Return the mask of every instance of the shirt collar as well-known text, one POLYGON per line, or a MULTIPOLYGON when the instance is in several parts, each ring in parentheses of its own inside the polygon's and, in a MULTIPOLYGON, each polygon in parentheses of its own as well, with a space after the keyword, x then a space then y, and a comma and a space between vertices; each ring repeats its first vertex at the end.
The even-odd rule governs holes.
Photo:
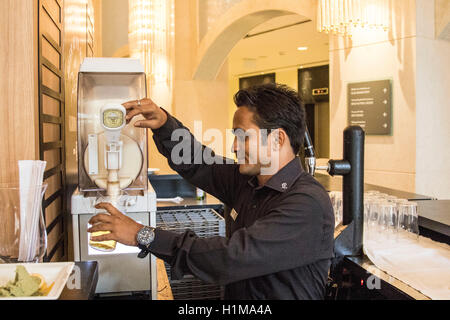
POLYGON ((275 190, 280 192, 284 192, 288 190, 300 176, 304 170, 301 164, 299 157, 296 157, 283 167, 274 175, 262 186, 258 186, 257 177, 253 176, 248 182, 252 187, 256 187, 256 191, 264 187, 268 187, 275 190))

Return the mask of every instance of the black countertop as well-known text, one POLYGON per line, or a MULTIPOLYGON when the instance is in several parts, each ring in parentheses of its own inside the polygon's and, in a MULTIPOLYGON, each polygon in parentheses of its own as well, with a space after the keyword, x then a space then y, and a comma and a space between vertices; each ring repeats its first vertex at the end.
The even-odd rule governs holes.
POLYGON ((98 280, 98 265, 97 261, 84 261, 82 262, 75 262, 74 270, 73 270, 71 275, 58 300, 90 300, 94 298, 96 288, 98 280))
POLYGON ((429 200, 427 201, 417 201, 418 207, 417 209, 419 217, 419 226, 421 226, 428 229, 443 235, 450 237, 450 200, 429 200))
POLYGON ((222 210, 223 206, 224 206, 222 202, 216 198, 209 194, 206 194, 205 200, 197 200, 196 198, 186 197, 182 197, 184 200, 179 203, 170 202, 162 201, 157 201, 157 211, 166 210, 178 210, 182 209, 203 208, 211 208, 216 210, 222 210))
MULTIPOLYGON (((433 198, 429 196, 408 192, 397 190, 370 184, 364 183, 364 191, 374 190, 401 198, 411 200, 409 201, 424 200, 432 200, 433 198)), ((315 178, 318 182, 322 184, 327 191, 342 191, 342 180, 343 180, 341 176, 335 176, 333 177, 327 174, 316 173, 315 178)))

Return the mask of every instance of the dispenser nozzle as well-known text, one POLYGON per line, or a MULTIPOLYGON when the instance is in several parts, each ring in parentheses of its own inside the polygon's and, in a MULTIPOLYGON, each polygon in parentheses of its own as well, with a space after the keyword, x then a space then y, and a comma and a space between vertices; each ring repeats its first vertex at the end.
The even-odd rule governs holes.
POLYGON ((107 194, 111 196, 117 196, 120 192, 119 175, 119 171, 122 165, 122 159, 123 143, 120 139, 121 131, 126 124, 126 110, 122 105, 112 104, 107 104, 101 108, 100 113, 101 124, 104 129, 106 139, 105 148, 105 166, 108 172, 107 183, 107 194))

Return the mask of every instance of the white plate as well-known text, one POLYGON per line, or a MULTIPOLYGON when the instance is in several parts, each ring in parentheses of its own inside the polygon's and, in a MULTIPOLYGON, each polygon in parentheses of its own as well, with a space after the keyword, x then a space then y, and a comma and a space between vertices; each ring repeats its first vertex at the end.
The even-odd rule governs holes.
POLYGON ((48 286, 49 285, 54 282, 54 284, 51 290, 47 296, 12 297, 0 297, 0 300, 53 300, 58 299, 62 291, 65 286, 74 266, 74 262, 57 262, 53 263, 29 263, 7 264, 0 264, 0 286, 4 286, 9 280, 14 280, 15 274, 16 266, 23 265, 29 274, 36 273, 41 274, 45 280, 48 286))

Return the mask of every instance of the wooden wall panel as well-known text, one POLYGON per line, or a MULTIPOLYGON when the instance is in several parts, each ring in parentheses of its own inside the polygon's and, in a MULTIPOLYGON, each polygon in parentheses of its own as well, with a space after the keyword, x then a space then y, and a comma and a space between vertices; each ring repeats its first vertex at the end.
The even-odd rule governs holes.
MULTIPOLYGON (((40 24, 41 32, 47 36, 48 36, 60 46, 61 44, 61 32, 60 28, 53 20, 46 10, 41 10, 40 19, 40 24)), ((41 0, 41 4, 46 2, 47 1, 42 2, 41 0)))
POLYGON ((27 159, 33 160, 38 158, 39 145, 38 140, 38 116, 37 57, 38 53, 37 38, 37 1, 0 0, 0 7, 0 124, 0 183, 18 183, 18 160, 27 159))
POLYGON ((55 262, 62 261, 67 258, 66 257, 65 253, 62 247, 58 247, 54 252, 54 253, 51 259, 50 258, 50 262, 55 262))
POLYGON ((50 115, 56 117, 60 117, 61 115, 61 105, 60 107, 61 102, 58 100, 47 95, 43 95, 42 98, 42 110, 44 114, 50 115))
POLYGON ((42 41, 42 56, 46 57, 52 64, 58 68, 62 67, 61 66, 61 55, 52 45, 48 40, 44 38, 42 41))
POLYGON ((44 151, 44 161, 48 162, 47 163, 47 169, 51 169, 55 167, 60 164, 61 164, 62 158, 61 159, 61 154, 58 149, 52 149, 54 150, 50 150, 44 151))
POLYGON ((61 222, 57 222, 59 223, 56 223, 52 230, 48 233, 48 241, 54 243, 56 243, 60 237, 61 234, 63 230, 63 227, 61 222))
POLYGON ((64 84, 63 51, 62 47, 63 39, 63 0, 39 0, 39 50, 40 92, 39 124, 40 158, 48 162, 44 176, 44 180, 48 185, 44 198, 43 206, 48 235, 46 261, 53 261, 67 255, 67 235, 64 227, 67 213, 64 199, 65 181, 65 155, 64 130, 65 101, 64 84), (56 252, 61 253, 58 258, 54 257, 56 252))
POLYGON ((52 19, 53 21, 57 22, 57 23, 62 21, 62 15, 63 11, 59 2, 60 1, 50 0, 44 0, 43 2, 45 6, 45 8, 48 14, 52 19))
MULTIPOLYGON (((62 136, 61 135, 61 125, 57 124, 49 123, 43 123, 43 132, 42 139, 44 143, 49 142, 53 142, 60 141, 62 136)), ((48 165, 47 168, 49 168, 48 165)))
MULTIPOLYGON (((76 153, 76 111, 77 75, 80 64, 85 56, 101 56, 101 20, 101 0, 0 0, 0 106, 0 183, 18 182, 18 170, 17 161, 23 159, 35 160, 40 159, 47 161, 45 180, 49 185, 43 204, 47 230, 49 237, 46 261, 60 261, 68 258, 67 237, 69 229, 67 228, 68 200, 73 189, 67 189, 67 162, 70 168, 71 186, 77 184, 76 153), (65 119, 69 119, 72 124, 70 130, 66 132, 65 119), (66 96, 70 103, 70 112, 66 112, 66 96), (64 22, 66 15, 72 17, 68 24, 64 22), (70 146, 69 152, 65 151, 65 145, 70 146), (67 154, 71 156, 70 160, 66 161, 67 154), (63 52, 63 43, 67 44, 63 52), (63 40, 68 35, 69 41, 63 40), (90 20, 88 29, 88 16, 90 20)), ((9 227, 0 230, 2 237, 8 237, 7 230, 13 229, 9 227)), ((6 219, 0 211, 0 219, 5 227, 6 219)))
POLYGON ((48 229, 52 222, 56 220, 60 214, 60 210, 62 203, 62 197, 58 197, 46 208, 45 217, 46 222, 46 226, 48 229))
MULTIPOLYGON (((38 52, 37 31, 37 1, 0 0, 0 7, 0 154, 0 185, 9 184, 18 184, 18 160, 28 159, 33 160, 38 159, 39 142, 38 119, 38 87, 37 83, 38 75, 38 69, 37 56, 38 52)), ((14 217, 7 215, 7 210, 0 210, 0 255, 18 258, 18 245, 14 244, 16 223, 14 217)), ((9 202, 19 204, 18 192, 0 192, 0 206, 9 202)))
POLYGON ((46 182, 48 185, 45 195, 45 200, 47 200, 54 194, 59 190, 62 188, 62 181, 61 172, 60 174, 59 172, 55 174, 46 179, 46 182))
POLYGON ((47 255, 49 261, 59 261, 65 258, 64 246, 63 246, 65 234, 64 230, 65 230, 63 222, 63 220, 58 220, 57 222, 52 229, 48 231, 48 243, 52 243, 57 244, 49 248, 47 255), (60 256, 55 257, 55 253, 59 251, 60 252, 60 256))
POLYGON ((51 71, 48 67, 44 66, 42 66, 42 84, 48 88, 58 93, 62 92, 61 91, 61 78, 56 74, 51 71))

